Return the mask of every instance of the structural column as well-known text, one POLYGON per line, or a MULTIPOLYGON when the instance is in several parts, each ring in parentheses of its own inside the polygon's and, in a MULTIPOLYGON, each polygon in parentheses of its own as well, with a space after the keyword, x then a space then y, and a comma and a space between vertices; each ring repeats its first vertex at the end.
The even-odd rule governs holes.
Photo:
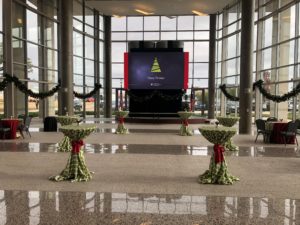
POLYGON ((216 14, 211 14, 210 17, 210 23, 209 42, 209 78, 208 83, 209 81, 208 88, 208 117, 209 119, 213 119, 215 115, 215 61, 216 41, 216 14))
POLYGON ((59 114, 64 115, 68 113, 69 115, 73 115, 73 17, 73 11, 72 13, 73 5, 73 0, 62 0, 61 3, 61 15, 60 19, 61 25, 60 34, 61 32, 60 41, 60 47, 61 51, 60 66, 61 70, 60 77, 61 84, 60 95, 59 114))
MULTIPOLYGON (((94 97, 95 99, 94 109, 96 118, 100 118, 100 90, 98 90, 94 97)), ((99 15, 98 11, 94 10, 94 23, 96 28, 94 31, 94 35, 96 39, 97 40, 99 40, 99 15)), ((96 41, 94 44, 94 52, 95 62, 99 62, 100 61, 99 54, 100 51, 103 51, 103 49, 100 49, 99 42, 99 41, 96 41)), ((99 63, 94 63, 95 78, 95 82, 99 84, 100 82, 100 68, 99 63)), ((102 83, 101 85, 103 85, 102 83)))
POLYGON ((242 0, 242 11, 241 16, 242 14, 241 29, 241 48, 240 71, 240 101, 239 103, 240 109, 239 115, 240 113, 239 134, 251 134, 252 118, 252 75, 253 77, 252 70, 253 40, 254 18, 254 0, 242 0))
MULTIPOLYGON (((3 46, 5 63, 4 62, 5 67, 3 72, 12 75, 13 73, 13 59, 12 38, 12 6, 13 2, 11 1, 3 1, 3 30, 5 34, 4 37, 4 42, 3 46)), ((15 107, 14 90, 14 85, 13 83, 9 83, 6 88, 4 92, 4 113, 6 117, 15 116, 17 116, 15 110, 14 105, 15 107)))
POLYGON ((109 16, 104 16, 105 39, 104 41, 105 55, 105 67, 104 86, 104 93, 105 101, 104 99, 105 105, 104 110, 104 115, 106 118, 110 118, 112 114, 112 79, 111 60, 111 17, 109 16))

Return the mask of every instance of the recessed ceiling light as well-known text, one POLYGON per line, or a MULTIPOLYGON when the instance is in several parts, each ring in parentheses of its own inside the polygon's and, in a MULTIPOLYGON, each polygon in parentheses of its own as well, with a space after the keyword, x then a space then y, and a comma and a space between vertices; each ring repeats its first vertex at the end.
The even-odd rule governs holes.
POLYGON ((118 18, 122 18, 124 16, 117 15, 115 14, 111 16, 114 16, 112 17, 118 18))
POLYGON ((192 10, 193 13, 199 16, 207 16, 207 14, 201 12, 196 10, 192 10))
POLYGON ((153 13, 142 10, 138 9, 135 9, 135 11, 145 15, 152 15, 155 13, 151 12, 153 13))

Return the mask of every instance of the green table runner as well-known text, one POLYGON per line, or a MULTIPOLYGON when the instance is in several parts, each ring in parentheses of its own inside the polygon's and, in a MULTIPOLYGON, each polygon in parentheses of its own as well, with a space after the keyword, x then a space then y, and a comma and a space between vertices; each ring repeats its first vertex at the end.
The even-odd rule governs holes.
POLYGON ((73 182, 76 181, 88 181, 92 179, 91 173, 88 169, 85 163, 84 155, 83 154, 82 147, 84 144, 82 140, 86 137, 91 133, 97 129, 94 125, 89 125, 85 124, 83 125, 70 125, 61 127, 60 130, 62 133, 69 138, 72 146, 72 150, 66 166, 64 170, 60 174, 55 176, 51 176, 49 179, 54 181, 58 181, 69 180, 73 182))
MULTIPOLYGON (((230 127, 234 126, 237 122, 238 120, 239 122, 240 117, 217 117, 217 119, 221 125, 225 126, 226 127, 230 127)), ((230 151, 237 151, 238 149, 238 148, 233 142, 231 137, 224 145, 225 149, 226 149, 230 151)))
POLYGON ((198 182, 204 184, 233 184, 233 182, 239 180, 238 178, 229 174, 226 161, 224 155, 223 156, 224 149, 223 145, 232 137, 236 134, 236 128, 223 127, 207 126, 199 128, 199 130, 204 137, 210 142, 214 144, 214 150, 212 155, 210 161, 209 169, 203 174, 198 176, 198 182))

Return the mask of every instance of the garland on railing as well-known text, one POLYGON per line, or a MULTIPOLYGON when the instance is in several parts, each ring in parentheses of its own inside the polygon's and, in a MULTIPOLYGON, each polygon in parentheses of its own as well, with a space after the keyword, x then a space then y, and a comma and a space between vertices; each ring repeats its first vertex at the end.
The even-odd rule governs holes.
POLYGON ((181 99, 183 95, 185 92, 183 91, 175 95, 168 95, 164 94, 161 92, 157 90, 154 90, 151 94, 144 96, 138 96, 134 94, 129 90, 128 89, 127 93, 134 101, 139 102, 149 101, 151 99, 155 96, 158 96, 165 100, 170 101, 170 100, 181 99))
MULTIPOLYGON (((253 83, 253 89, 254 91, 256 87, 264 97, 272 101, 277 102, 277 103, 286 101, 291 98, 294 97, 296 97, 300 92, 300 83, 294 88, 289 92, 285 94, 281 95, 273 95, 267 92, 263 87, 264 83, 263 80, 259 80, 253 83)), ((219 87, 223 93, 229 100, 234 101, 239 101, 239 97, 236 97, 229 94, 226 89, 226 85, 224 84, 222 85, 219 86, 219 87)))
POLYGON ((219 87, 225 96, 231 101, 239 101, 239 97, 234 96, 227 92, 226 87, 226 85, 224 84, 222 85, 219 86, 219 87))
POLYGON ((12 83, 13 82, 14 84, 20 91, 29 96, 38 99, 43 99, 47 97, 53 96, 60 88, 60 82, 54 87, 50 90, 49 91, 36 93, 32 91, 33 90, 27 88, 27 86, 20 81, 18 77, 9 75, 10 74, 4 74, 5 79, 1 82, 0 86, 0 90, 4 90, 6 87, 8 83, 12 83))
POLYGON ((84 94, 79 93, 75 91, 73 91, 74 96, 78 98, 83 99, 89 98, 95 95, 98 90, 103 86, 100 84, 95 83, 95 87, 94 88, 91 92, 84 94))
POLYGON ((294 88, 289 92, 282 95, 273 95, 267 92, 263 87, 264 84, 263 80, 259 80, 253 83, 253 89, 255 89, 257 87, 262 95, 268 99, 271 100, 275 102, 282 102, 286 101, 291 98, 297 96, 300 92, 300 83, 294 88))
MULTIPOLYGON (((13 82, 14 84, 20 91, 29 96, 38 99, 43 99, 52 96, 61 88, 60 80, 57 85, 50 90, 49 91, 36 93, 29 89, 27 87, 24 83, 21 82, 17 76, 12 76, 8 74, 4 73, 3 75, 4 77, 3 81, 0 82, 0 91, 4 91, 8 84, 13 82)), ((88 98, 91 97, 96 94, 97 91, 102 87, 101 84, 95 84, 94 88, 91 92, 84 94, 77 93, 76 91, 73 91, 75 97, 82 99, 88 98)), ((1 71, 3 70, 3 66, 0 70, 1 71)))
POLYGON ((4 90, 7 86, 8 82, 9 83, 7 79, 2 79, 4 80, 0 82, 0 91, 4 91, 4 90))

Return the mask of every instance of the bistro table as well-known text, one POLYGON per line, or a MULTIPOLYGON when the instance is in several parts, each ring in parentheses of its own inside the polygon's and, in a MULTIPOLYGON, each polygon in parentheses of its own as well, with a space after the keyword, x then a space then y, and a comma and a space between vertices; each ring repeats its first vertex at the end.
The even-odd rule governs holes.
POLYGON ((203 174, 198 176, 198 182, 202 184, 232 184, 240 179, 229 174, 226 161, 224 155, 223 156, 224 149, 223 145, 232 137, 236 134, 236 129, 231 127, 225 127, 206 126, 198 129, 204 137, 210 142, 214 144, 214 151, 211 157, 210 162, 209 169, 203 174))
POLYGON ((72 150, 66 166, 64 170, 60 174, 55 176, 51 176, 49 179, 53 181, 57 181, 70 180, 71 182, 80 181, 88 181, 92 179, 91 173, 86 166, 82 148, 84 144, 83 139, 91 133, 96 130, 96 126, 90 124, 78 125, 70 125, 61 127, 59 130, 69 137, 72 145, 72 150))
MULTIPOLYGON (((70 125, 79 121, 79 117, 77 116, 70 116, 64 115, 66 116, 57 116, 56 119, 61 125, 62 126, 70 125)), ((71 151, 72 148, 71 145, 69 138, 65 135, 63 139, 60 142, 58 146, 58 151, 61 152, 67 152, 71 151)))
MULTIPOLYGON (((288 122, 276 121, 267 121, 265 126, 266 130, 270 132, 269 140, 268 140, 270 143, 285 144, 284 137, 281 133, 283 131, 287 131, 288 122)), ((293 137, 291 137, 287 139, 287 144, 295 144, 295 138, 293 137)))
POLYGON ((180 133, 178 133, 182 136, 191 136, 193 135, 192 131, 189 127, 188 120, 194 113, 189 111, 180 111, 178 112, 177 112, 181 119, 182 123, 181 122, 180 133))
POLYGON ((5 118, 1 120, 1 122, 3 126, 4 127, 6 127, 10 128, 10 132, 8 138, 9 139, 16 139, 16 134, 19 123, 22 123, 22 119, 12 118, 5 118))
POLYGON ((124 119, 128 114, 130 112, 126 111, 118 110, 119 111, 115 111, 115 115, 117 116, 118 121, 118 125, 115 133, 118 134, 127 134, 129 133, 128 129, 124 126, 124 119))
MULTIPOLYGON (((232 127, 237 123, 235 122, 239 121, 240 117, 217 117, 218 122, 219 120, 220 125, 222 125, 226 127, 232 127)), ((231 137, 224 145, 225 149, 231 151, 237 151, 238 149, 238 148, 233 142, 231 137)))

